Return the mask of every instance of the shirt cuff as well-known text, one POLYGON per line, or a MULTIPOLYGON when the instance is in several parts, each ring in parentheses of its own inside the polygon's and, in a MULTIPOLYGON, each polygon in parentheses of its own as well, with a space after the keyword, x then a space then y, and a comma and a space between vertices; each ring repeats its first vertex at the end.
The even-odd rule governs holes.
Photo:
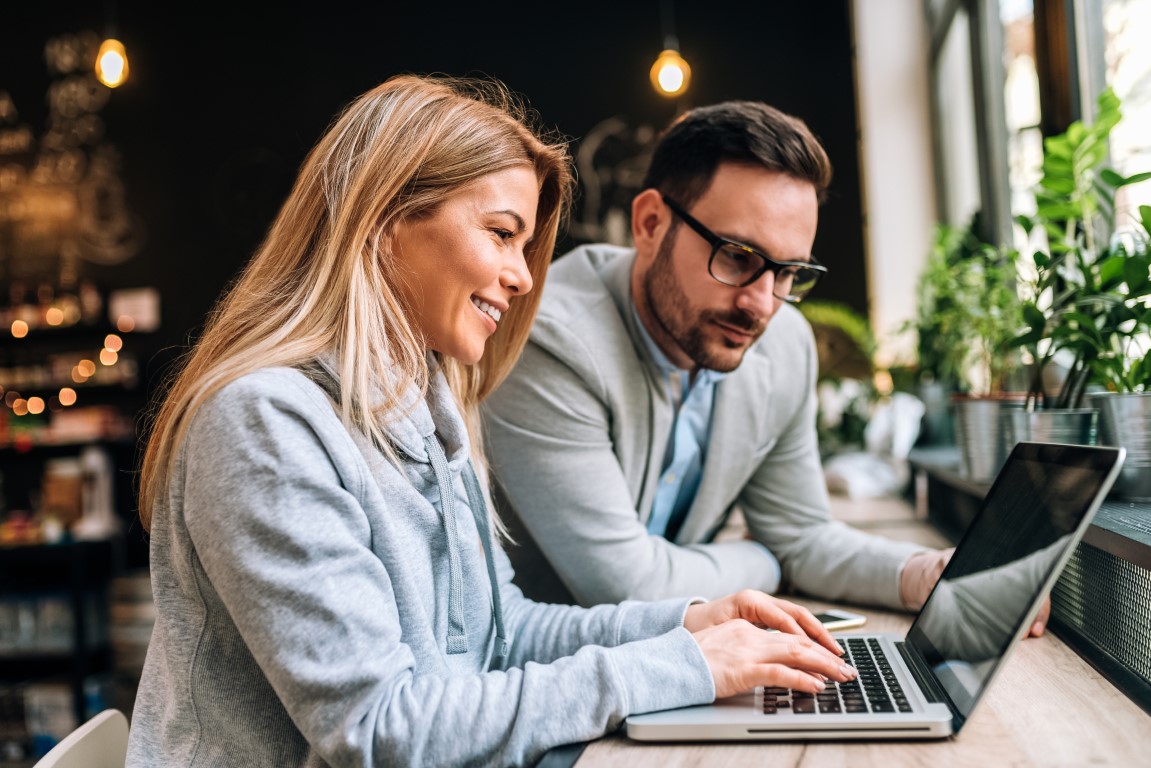
POLYGON ((758 541, 752 539, 751 541, 760 547, 766 556, 766 561, 765 566, 766 570, 764 591, 770 594, 778 592, 781 583, 782 575, 781 567, 779 562, 770 549, 758 541))

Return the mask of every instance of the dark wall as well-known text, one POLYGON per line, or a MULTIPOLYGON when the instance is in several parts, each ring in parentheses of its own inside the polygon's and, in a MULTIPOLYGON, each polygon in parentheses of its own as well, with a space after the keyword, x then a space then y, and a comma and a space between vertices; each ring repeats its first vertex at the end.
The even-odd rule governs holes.
MULTIPOLYGON (((253 250, 289 188, 297 166, 334 114, 356 95, 397 72, 492 74, 527 96, 545 120, 578 142, 599 121, 618 114, 634 124, 663 125, 679 108, 731 98, 761 99, 805 119, 826 145, 837 173, 824 211, 814 253, 834 271, 820 289, 820 297, 845 301, 864 312, 866 301, 848 0, 797 3, 778 1, 753 4, 677 3, 675 25, 681 48, 696 74, 688 97, 675 104, 653 93, 646 73, 662 42, 659 2, 560 4, 541 12, 542 5, 410 3, 285 3, 269 13, 240 10, 242 4, 197 4, 195 15, 158 3, 123 0, 115 6, 118 31, 129 51, 133 75, 103 110, 110 141, 120 148, 129 203, 145 224, 147 237, 139 256, 119 266, 91 268, 92 277, 110 287, 154 285, 162 289, 165 337, 177 345, 199 324, 219 292, 253 250)), ((59 2, 6 11, 0 29, 0 88, 12 93, 24 121, 40 132, 48 82, 41 49, 49 38, 64 33, 105 29, 104 3, 59 2)))

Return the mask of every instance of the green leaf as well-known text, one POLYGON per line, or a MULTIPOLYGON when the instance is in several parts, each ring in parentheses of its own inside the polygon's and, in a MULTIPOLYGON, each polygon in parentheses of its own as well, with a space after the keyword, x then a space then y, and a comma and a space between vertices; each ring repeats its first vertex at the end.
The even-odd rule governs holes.
POLYGON ((1134 174, 1122 180, 1121 186, 1135 184, 1151 179, 1151 172, 1143 172, 1141 173, 1134 174))
POLYGON ((1101 170, 1100 177, 1107 184, 1112 187, 1117 187, 1122 185, 1125 178, 1110 168, 1101 170))
POLYGON ((1146 260, 1136 257, 1122 258, 1124 279, 1127 284, 1129 289, 1134 293, 1140 292, 1147 286, 1149 278, 1149 270, 1146 260))
POLYGON ((1081 121, 1074 121, 1067 129, 1065 133, 1068 143, 1074 147, 1079 146, 1087 136, 1087 131, 1084 125, 1081 121))
POLYGON ((1098 265, 1098 269, 1102 284, 1106 284, 1120 279, 1123 277, 1125 266, 1128 260, 1124 256, 1118 255, 1111 255, 1102 260, 1098 265))
POLYGON ((1069 160, 1073 152, 1073 148, 1065 135, 1050 136, 1044 140, 1044 168, 1049 162, 1060 161, 1066 162, 1069 168, 1069 160))
POLYGON ((1047 321, 1046 315, 1032 303, 1028 302, 1022 306, 1022 316, 1024 324, 1030 328, 1033 332, 1043 333, 1046 327, 1047 321))
POLYGON ((1068 172, 1047 173, 1041 180, 1040 183, 1042 187, 1060 195, 1069 195, 1075 192, 1076 188, 1074 179, 1068 178, 1073 172, 1068 165, 1068 172))
POLYGON ((1038 206, 1038 213, 1042 216, 1048 219, 1058 219, 1063 220, 1073 218, 1078 218, 1081 214, 1081 207, 1070 203, 1050 203, 1044 205, 1042 204, 1038 206))

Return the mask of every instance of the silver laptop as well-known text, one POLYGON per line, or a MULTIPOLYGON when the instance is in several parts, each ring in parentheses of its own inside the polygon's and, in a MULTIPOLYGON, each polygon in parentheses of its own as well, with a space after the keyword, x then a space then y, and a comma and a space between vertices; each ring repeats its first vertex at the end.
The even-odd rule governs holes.
POLYGON ((860 675, 853 682, 838 684, 829 681, 826 691, 815 695, 778 688, 764 688, 702 706, 631 716, 626 721, 628 737, 643 741, 683 741, 943 738, 958 733, 1030 624, 1119 473, 1125 454, 1123 448, 1021 443, 1013 449, 936 586, 905 637, 892 634, 837 634, 837 638, 860 675))

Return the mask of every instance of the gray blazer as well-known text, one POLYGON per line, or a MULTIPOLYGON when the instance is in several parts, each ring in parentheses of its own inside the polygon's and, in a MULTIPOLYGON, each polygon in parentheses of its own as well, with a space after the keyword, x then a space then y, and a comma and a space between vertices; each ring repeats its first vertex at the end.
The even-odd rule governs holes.
POLYGON ((542 304, 521 362, 484 407, 487 447, 497 486, 497 504, 519 545, 510 549, 520 586, 535 599, 585 604, 691 595, 717 597, 745 588, 776 589, 768 548, 779 560, 785 582, 792 588, 824 598, 899 607, 898 577, 904 561, 921 547, 869 535, 831 519, 815 430, 817 358, 812 329, 794 307, 784 305, 740 366, 717 385, 711 435, 698 494, 674 543, 646 532, 674 410, 636 326, 629 295, 634 250, 605 245, 583 246, 557 260, 550 270, 542 304), (752 540, 717 543, 712 541, 736 504, 742 510, 752 540))

